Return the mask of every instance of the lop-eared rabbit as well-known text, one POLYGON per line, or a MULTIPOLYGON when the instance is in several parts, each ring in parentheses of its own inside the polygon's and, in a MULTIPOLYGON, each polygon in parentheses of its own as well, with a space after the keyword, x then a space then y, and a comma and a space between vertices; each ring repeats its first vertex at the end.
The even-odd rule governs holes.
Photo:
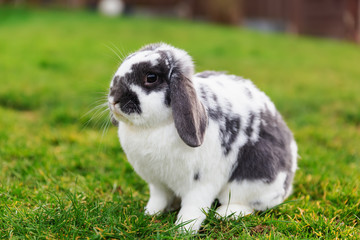
POLYGON ((118 134, 122 147, 135 171, 149 184, 150 198, 145 208, 145 213, 152 215, 168 210, 176 198, 182 201, 176 224, 182 224, 182 229, 197 232, 205 218, 205 213, 217 198, 220 205, 216 211, 218 216, 235 218, 247 215, 256 210, 264 210, 280 204, 291 193, 293 177, 297 167, 297 146, 292 134, 271 100, 249 80, 220 72, 208 71, 194 74, 194 65, 192 59, 185 51, 163 43, 148 45, 129 55, 122 63, 111 81, 108 101, 113 123, 118 125, 118 134))

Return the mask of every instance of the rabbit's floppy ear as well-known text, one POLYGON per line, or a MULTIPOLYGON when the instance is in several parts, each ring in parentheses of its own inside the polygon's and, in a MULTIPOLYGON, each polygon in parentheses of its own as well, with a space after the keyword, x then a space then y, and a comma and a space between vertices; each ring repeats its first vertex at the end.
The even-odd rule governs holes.
POLYGON ((186 76, 179 67, 175 67, 170 70, 169 76, 170 84, 170 95, 172 111, 173 116, 174 120, 175 126, 180 137, 186 144, 192 147, 196 147, 200 146, 203 142, 206 128, 208 123, 208 117, 205 109, 203 105, 200 101, 197 95, 192 82, 190 76, 186 76))

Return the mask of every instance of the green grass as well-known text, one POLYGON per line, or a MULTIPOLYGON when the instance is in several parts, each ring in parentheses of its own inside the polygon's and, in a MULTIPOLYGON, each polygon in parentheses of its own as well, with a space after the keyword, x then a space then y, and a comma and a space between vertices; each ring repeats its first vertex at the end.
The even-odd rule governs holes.
POLYGON ((168 239, 184 237, 180 236, 175 225, 176 212, 163 214, 155 217, 144 216, 143 209, 149 194, 146 184, 133 171, 119 145, 114 126, 103 134, 106 117, 99 112, 86 113, 103 101, 111 79, 119 63, 119 59, 112 50, 126 54, 148 43, 163 41, 185 49, 193 56, 198 70, 223 70, 249 78, 270 96, 294 132, 299 146, 299 169, 295 178, 294 192, 284 204, 268 211, 262 212, 234 221, 217 220, 211 210, 201 232, 193 238, 224 239, 252 238, 264 239, 293 238, 297 239, 314 238, 328 239, 343 238, 360 238, 360 60, 360 47, 347 43, 277 34, 265 34, 237 28, 167 19, 151 19, 135 17, 107 18, 92 13, 1 8, 0 16, 0 239, 76 239, 131 238, 168 239))

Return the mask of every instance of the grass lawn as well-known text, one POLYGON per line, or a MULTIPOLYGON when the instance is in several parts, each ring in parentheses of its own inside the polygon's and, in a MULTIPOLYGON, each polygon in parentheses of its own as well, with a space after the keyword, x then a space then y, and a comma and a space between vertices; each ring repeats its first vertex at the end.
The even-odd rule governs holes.
POLYGON ((94 107, 104 102, 111 78, 119 63, 118 55, 129 53, 148 43, 163 41, 187 50, 194 58, 198 72, 206 69, 223 70, 252 79, 256 85, 271 97, 293 131, 299 146, 299 169, 295 178, 294 192, 284 204, 268 211, 254 214, 235 221, 216 220, 212 210, 196 238, 216 239, 245 238, 268 239, 288 238, 357 239, 360 235, 360 47, 347 43, 307 38, 298 38, 281 34, 265 34, 237 28, 167 19, 153 19, 129 17, 111 19, 93 13, 0 8, 0 239, 40 239, 127 238, 171 239, 180 237, 175 224, 176 212, 163 214, 155 217, 145 216, 143 212, 149 193, 146 184, 133 171, 119 145, 115 127, 108 127, 107 113, 94 107))

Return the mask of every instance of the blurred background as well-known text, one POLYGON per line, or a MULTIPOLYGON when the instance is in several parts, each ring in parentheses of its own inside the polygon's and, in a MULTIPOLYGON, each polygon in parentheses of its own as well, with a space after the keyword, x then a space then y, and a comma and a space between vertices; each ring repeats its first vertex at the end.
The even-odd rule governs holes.
POLYGON ((223 71, 250 79, 269 96, 292 130, 299 146, 299 168, 295 177, 294 192, 289 202, 274 210, 253 216, 234 229, 222 221, 207 224, 204 229, 211 239, 246 239, 285 238, 290 236, 295 239, 358 239, 360 231, 360 47, 360 0, 115 0, 0 0, 0 239, 46 238, 53 239, 100 239, 118 234, 120 239, 173 239, 175 214, 162 216, 162 220, 146 218, 143 222, 141 212, 148 198, 147 184, 139 178, 128 163, 118 141, 116 128, 111 126, 107 104, 108 88, 113 75, 124 57, 148 43, 165 42, 185 50, 193 57, 197 72, 205 70, 223 71), (254 235, 255 227, 266 224, 265 232, 254 235))
POLYGON ((98 9, 105 14, 114 16, 123 14, 130 15, 156 15, 169 16, 188 19, 215 22, 223 24, 239 25, 264 31, 274 31, 287 32, 293 34, 320 36, 329 38, 346 40, 358 43, 360 42, 360 0, 250 0, 67 0, 63 1, 57 0, 0 0, 0 4, 25 5, 34 6, 72 8, 78 8, 88 9, 94 11, 98 9))

